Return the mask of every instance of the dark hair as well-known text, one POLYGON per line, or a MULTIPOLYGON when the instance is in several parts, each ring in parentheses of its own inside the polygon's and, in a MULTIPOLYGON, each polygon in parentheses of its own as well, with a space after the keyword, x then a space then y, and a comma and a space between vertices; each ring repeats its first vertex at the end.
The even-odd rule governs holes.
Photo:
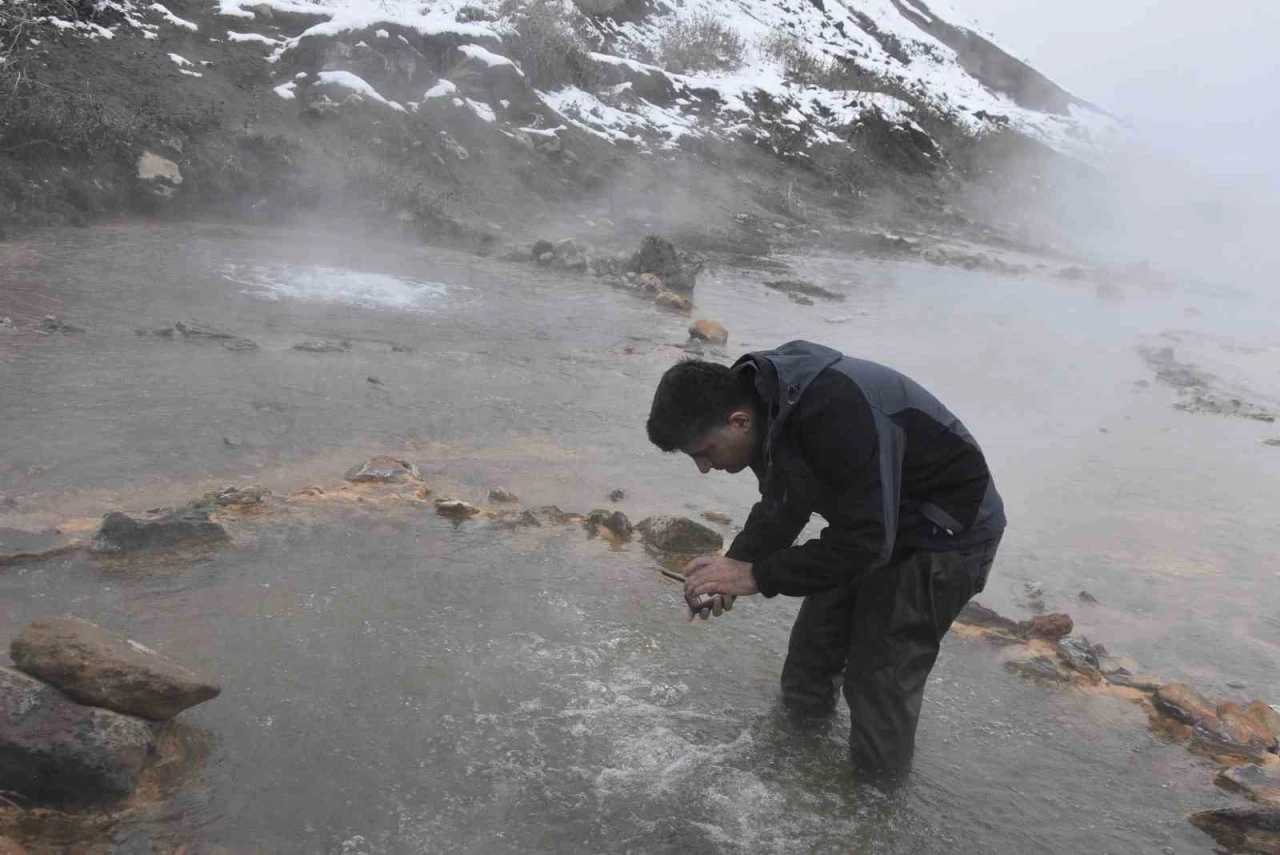
POLYGON ((694 359, 686 359, 667 370, 661 379, 656 390, 647 423, 647 432, 651 442, 666 453, 687 448, 712 429, 725 423, 733 412, 745 409, 756 412, 760 405, 754 386, 754 371, 736 371, 723 365, 694 359))

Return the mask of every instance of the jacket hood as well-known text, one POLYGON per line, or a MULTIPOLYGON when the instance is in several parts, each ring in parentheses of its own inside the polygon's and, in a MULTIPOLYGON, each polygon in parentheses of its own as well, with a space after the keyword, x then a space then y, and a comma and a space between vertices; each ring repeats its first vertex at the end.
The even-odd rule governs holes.
POLYGON ((807 341, 795 340, 782 345, 776 349, 745 354, 733 366, 734 370, 745 370, 749 365, 757 371, 756 389, 765 401, 769 420, 768 433, 764 442, 767 458, 787 419, 808 386, 818 374, 844 357, 839 351, 807 341))

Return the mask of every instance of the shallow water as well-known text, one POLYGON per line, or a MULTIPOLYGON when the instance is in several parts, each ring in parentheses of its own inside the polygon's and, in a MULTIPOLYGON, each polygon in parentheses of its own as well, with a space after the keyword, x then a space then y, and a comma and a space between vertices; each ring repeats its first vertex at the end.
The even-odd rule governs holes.
MULTIPOLYGON (((101 621, 221 677, 225 695, 188 715, 211 742, 210 756, 177 801, 114 830, 124 848, 189 841, 265 851, 330 852, 1105 852, 1212 851, 1184 814, 1226 802, 1210 785, 1210 766, 1149 735, 1142 711, 1119 700, 1034 686, 1008 674, 985 642, 949 639, 930 688, 911 785, 891 798, 857 783, 843 761, 841 719, 825 734, 798 733, 777 714, 775 685, 795 603, 746 601, 717 623, 685 625, 677 591, 635 544, 616 552, 572 526, 509 532, 478 519, 455 526, 412 505, 338 502, 290 505, 236 525, 236 543, 192 564, 103 563, 78 554, 0 572, 0 638, 38 615, 66 611, 101 621)), ((680 354, 686 320, 601 284, 447 253, 219 227, 130 227, 44 234, 0 249, 0 312, 20 327, 0 336, 4 402, 0 410, 0 527, 174 503, 218 484, 257 481, 277 489, 336 482, 344 468, 373 450, 394 449, 418 463, 439 494, 479 500, 499 482, 526 501, 586 511, 623 485, 629 516, 719 508, 743 519, 755 487, 744 478, 710 477, 647 446, 642 425, 655 379, 680 354), (254 339, 258 351, 231 351, 212 341, 136 337, 132 330, 182 321, 254 339), (29 326, 48 312, 87 329, 81 335, 36 337, 29 326), (298 353, 292 345, 311 339, 349 340, 347 353, 298 353)), ((732 331, 727 356, 802 336, 900 367, 937 392, 983 442, 1009 507, 1012 525, 983 601, 1022 617, 1034 600, 1073 613, 1082 632, 1169 678, 1184 677, 1213 692, 1279 700, 1274 507, 1280 499, 1280 450, 1259 444, 1280 426, 1174 411, 1133 347, 1175 329, 1216 372, 1266 403, 1280 354, 1272 305, 1231 293, 1190 290, 1099 294, 1079 286, 831 257, 788 259, 798 273, 849 298, 805 308, 762 286, 766 274, 720 269, 699 282, 697 316, 717 317, 732 331), (1083 588, 1101 604, 1078 603, 1083 588)))

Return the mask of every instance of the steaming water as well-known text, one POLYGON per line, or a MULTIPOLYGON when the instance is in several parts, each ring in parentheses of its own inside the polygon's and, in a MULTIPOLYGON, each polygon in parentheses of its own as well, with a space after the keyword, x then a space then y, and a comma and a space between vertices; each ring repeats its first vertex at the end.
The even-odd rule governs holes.
MULTIPOLYGON (((193 563, 102 563, 78 554, 0 572, 0 638, 41 614, 68 612, 98 620, 222 678, 224 696, 188 714, 210 743, 209 755, 178 798, 113 830, 125 852, 190 842, 263 852, 1160 852, 1211 852, 1209 840, 1184 822, 1186 811, 1222 804, 1206 764, 1148 734, 1142 711, 1120 700, 1035 686, 1007 673, 987 643, 950 638, 930 686, 911 785, 890 797, 857 782, 843 760, 844 717, 823 733, 796 732, 776 711, 776 680, 795 602, 747 600, 720 622, 684 624, 677 592, 635 544, 614 552, 574 527, 508 531, 475 519, 455 526, 415 506, 339 501, 288 505, 238 525, 236 543, 193 563)), ((415 459, 438 492, 476 500, 501 483, 525 501, 587 511, 623 485, 629 516, 719 508, 742 520, 755 486, 740 478, 699 476, 690 464, 647 447, 642 424, 655 379, 679 355, 687 321, 599 283, 429 251, 209 227, 53 232, 5 250, 0 309, 20 330, 1 334, 0 527, 178 502, 220 483, 333 484, 347 465, 378 449, 415 459), (258 351, 230 351, 211 341, 135 337, 132 329, 184 320, 256 340, 258 351), (77 336, 34 336, 29 326, 48 312, 87 329, 77 336), (315 337, 350 341, 346 353, 301 353, 292 345, 315 337)), ((1133 349, 1172 331, 1179 360, 1190 346, 1265 402, 1280 351, 1265 305, 1215 291, 1097 293, 1076 286, 832 257, 789 259, 800 275, 849 296, 847 302, 801 307, 762 286, 763 274, 717 271, 698 285, 698 315, 719 318, 732 332, 729 355, 803 336, 899 366, 939 393, 985 444, 1013 521, 984 602, 1021 617, 1035 601, 1073 613, 1082 632, 1169 678, 1183 677, 1217 694, 1280 699, 1274 668, 1280 604, 1273 542, 1280 450, 1262 445, 1280 426, 1176 412, 1133 349), (1080 605, 1081 588, 1102 604, 1080 605)))

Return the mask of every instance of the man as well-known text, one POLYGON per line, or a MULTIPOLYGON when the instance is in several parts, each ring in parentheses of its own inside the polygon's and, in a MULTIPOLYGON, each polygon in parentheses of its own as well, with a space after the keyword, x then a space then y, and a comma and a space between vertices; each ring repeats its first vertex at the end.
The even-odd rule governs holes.
POLYGON ((647 424, 649 437, 661 450, 687 453, 704 474, 713 469, 736 473, 750 467, 759 480, 761 497, 725 556, 698 557, 685 568, 686 598, 704 619, 732 607, 733 597, 758 593, 805 597, 792 631, 781 680, 784 705, 802 717, 830 715, 840 684, 851 712, 851 757, 859 767, 873 773, 901 774, 910 767, 925 682, 938 654, 940 642, 963 605, 983 588, 1005 525, 1003 506, 980 448, 959 420, 922 387, 895 370, 808 342, 793 341, 774 350, 745 354, 732 368, 692 359, 669 368, 658 385, 647 424), (814 512, 828 523, 817 539, 792 545, 814 512))

